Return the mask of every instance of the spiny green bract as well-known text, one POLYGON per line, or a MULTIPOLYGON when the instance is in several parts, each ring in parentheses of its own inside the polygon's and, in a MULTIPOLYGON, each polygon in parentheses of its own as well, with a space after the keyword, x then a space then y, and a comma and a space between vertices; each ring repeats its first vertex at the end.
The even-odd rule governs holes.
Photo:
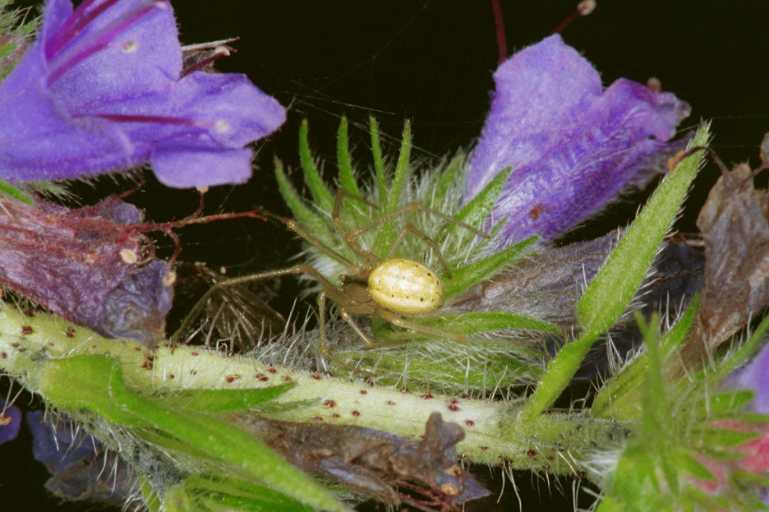
MULTIPOLYGON (((343 275, 365 279, 374 267, 388 258, 399 257, 419 262, 434 270, 443 283, 445 302, 435 313, 408 318, 410 322, 435 332, 444 332, 466 339, 467 343, 398 329, 376 317, 371 319, 370 325, 375 339, 399 345, 397 350, 360 351, 336 347, 328 357, 335 370, 383 384, 397 384, 406 389, 469 393, 487 396, 495 391, 533 382, 539 375, 543 356, 540 347, 532 347, 530 333, 539 339, 546 333, 560 335, 560 329, 554 325, 508 311, 465 311, 452 307, 453 301, 475 286, 491 279, 528 251, 537 242, 535 237, 499 249, 491 212, 512 170, 504 169, 472 200, 463 202, 465 155, 460 152, 433 168, 415 169, 411 162, 411 127, 406 121, 398 156, 389 167, 382 153, 377 122, 372 119, 370 127, 374 177, 370 182, 358 180, 349 148, 347 120, 342 118, 337 135, 338 188, 329 187, 324 181, 309 148, 307 121, 302 124, 299 137, 300 162, 311 201, 305 201, 290 183, 280 162, 276 160, 276 175, 280 191, 297 223, 295 230, 305 241, 306 261, 336 285, 342 285, 343 275)), ((345 327, 333 324, 333 341, 356 340, 345 327)))
POLYGON ((371 120, 371 139, 375 178, 371 183, 359 183, 350 154, 346 119, 342 119, 338 133, 337 157, 339 170, 337 190, 332 190, 324 181, 309 149, 307 121, 300 128, 300 160, 305 182, 313 200, 309 203, 303 200, 287 178, 280 162, 276 162, 276 174, 280 191, 299 225, 300 233, 307 242, 307 261, 333 282, 339 283, 341 274, 349 275, 368 269, 387 258, 400 257, 423 263, 435 271, 443 281, 448 299, 493 276, 519 256, 535 239, 529 239, 511 247, 498 249, 495 237, 486 233, 492 209, 509 174, 509 169, 502 172, 472 201, 463 204, 465 157, 461 152, 435 169, 416 174, 410 159, 411 147, 411 131, 409 122, 405 125, 399 154, 391 174, 387 172, 387 163, 382 155, 376 121, 371 120))

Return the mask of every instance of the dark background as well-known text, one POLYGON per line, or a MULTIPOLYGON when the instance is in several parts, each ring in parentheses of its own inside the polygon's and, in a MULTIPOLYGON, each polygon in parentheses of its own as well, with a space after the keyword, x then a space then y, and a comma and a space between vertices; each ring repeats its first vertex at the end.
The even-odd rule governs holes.
MULTIPOLYGON (((368 164, 368 135, 365 125, 370 114, 377 116, 387 137, 386 150, 395 149, 403 118, 413 120, 417 159, 431 161, 460 147, 471 147, 479 132, 487 110, 497 56, 494 25, 489 0, 298 1, 294 0, 179 0, 174 2, 185 44, 239 35, 238 53, 219 66, 223 71, 246 71, 259 86, 289 107, 289 121, 275 136, 258 144, 257 170, 248 186, 215 188, 206 196, 207 212, 238 211, 259 207, 286 215, 276 191, 271 162, 275 155, 296 168, 296 137, 299 120, 306 117, 310 120, 311 140, 318 156, 328 161, 327 171, 334 172, 334 134, 341 114, 349 117, 356 160, 364 170, 368 164)), ((713 119, 716 138, 713 146, 726 161, 757 160, 757 146, 769 125, 769 37, 766 26, 769 4, 763 0, 664 1, 599 1, 597 11, 565 29, 564 38, 595 64, 607 84, 621 76, 643 82, 655 75, 667 89, 691 103, 694 113, 680 128, 690 131, 700 119, 713 119)), ((185 244, 182 259, 207 261, 215 268, 225 264, 233 274, 280 267, 300 249, 297 241, 274 225, 250 220, 189 228, 181 232, 185 244)), ((0 508, 11 511, 14 503, 31 510, 84 510, 81 505, 60 505, 42 491, 46 470, 31 459, 28 433, 24 432, 18 442, 0 447, 0 508)), ((510 52, 545 37, 575 7, 576 1, 502 1, 510 52)), ((163 189, 147 172, 147 184, 131 199, 147 210, 153 220, 177 219, 193 211, 198 201, 194 192, 163 189)), ((542 477, 521 473, 516 475, 527 510, 572 510, 571 482, 550 486, 542 477)), ((622 202, 574 235, 587 239, 629 221, 637 207, 633 201, 622 202)), ((695 216, 718 172, 711 165, 699 180, 678 227, 693 232, 695 216)), ((508 483, 500 505, 492 498, 471 510, 516 510, 516 500, 508 483)), ((298 288, 286 280, 275 306, 286 312, 298 288)), ((106 179, 96 190, 78 188, 90 201, 118 190, 106 179)), ((501 480, 498 472, 481 468, 478 473, 498 492, 501 480)), ((160 241, 160 250, 168 251, 169 243, 160 241)))

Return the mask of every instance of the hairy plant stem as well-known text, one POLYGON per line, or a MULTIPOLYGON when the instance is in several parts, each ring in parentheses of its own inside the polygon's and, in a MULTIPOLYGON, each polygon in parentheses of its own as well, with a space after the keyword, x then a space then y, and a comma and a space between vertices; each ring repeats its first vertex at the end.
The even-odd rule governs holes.
POLYGON ((417 438, 423 434, 426 421, 432 412, 439 410, 447 420, 463 425, 467 437, 458 447, 459 453, 470 463, 507 464, 511 468, 538 470, 559 474, 581 473, 580 463, 596 448, 604 450, 619 446, 630 432, 627 427, 610 419, 594 418, 575 413, 551 413, 526 421, 519 420, 519 406, 508 402, 478 400, 431 394, 416 395, 385 387, 379 387, 281 367, 271 367, 244 356, 231 356, 199 347, 163 345, 153 350, 135 342, 107 339, 53 316, 40 314, 30 318, 8 304, 0 310, 0 369, 11 375, 32 392, 41 392, 41 362, 89 354, 108 355, 121 363, 126 385, 141 393, 148 394, 186 389, 252 389, 294 382, 294 387, 271 403, 270 409, 259 414, 290 421, 353 425, 376 429, 411 438, 417 438), (297 402, 304 402, 300 407, 279 407, 297 402))

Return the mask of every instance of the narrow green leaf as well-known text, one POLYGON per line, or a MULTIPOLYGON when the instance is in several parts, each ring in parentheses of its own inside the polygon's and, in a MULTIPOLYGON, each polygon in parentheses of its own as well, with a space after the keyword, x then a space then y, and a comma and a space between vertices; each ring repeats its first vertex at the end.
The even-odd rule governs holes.
POLYGON ((331 511, 346 511, 346 507, 339 503, 321 486, 290 464, 255 437, 223 420, 189 411, 169 409, 162 401, 152 397, 140 395, 126 387, 123 380, 122 369, 117 361, 103 356, 77 356, 72 358, 46 361, 41 369, 40 391, 51 404, 63 410, 86 409, 101 415, 110 422, 129 427, 150 428, 161 434, 166 434, 190 447, 190 454, 201 454, 208 459, 236 468, 240 474, 266 485, 274 490, 315 508, 331 511))
POLYGON ((447 300, 484 281, 490 279, 519 257, 523 252, 538 241, 538 236, 532 236, 480 260, 459 268, 454 271, 450 277, 444 279, 444 294, 447 300))
POLYGON ((316 213, 309 208, 300 196, 285 174, 281 160, 275 159, 275 174, 278 185, 278 190, 297 221, 308 229, 320 240, 325 243, 331 243, 332 238, 331 233, 326 222, 316 213))
POLYGON ((465 154, 459 151, 449 162, 442 171, 438 180, 435 186, 435 191, 431 201, 434 208, 442 209, 448 193, 453 187, 457 187, 459 183, 464 170, 465 160, 465 154))
POLYGON ((16 187, 5 181, 0 180, 0 194, 6 195, 26 204, 32 204, 33 200, 32 197, 21 189, 16 187))
POLYGON ((520 420, 524 422, 534 420, 555 402, 562 393, 579 367, 595 341, 599 336, 595 334, 587 334, 564 345, 557 354, 548 364, 545 372, 537 385, 535 392, 527 399, 526 403, 520 412, 520 420))
MULTIPOLYGON (((640 213, 627 230, 598 273, 589 284, 584 294, 577 303, 577 316, 584 332, 578 340, 565 345, 549 364, 540 384, 546 384, 546 389, 537 388, 522 412, 526 418, 532 419, 546 410, 558 398, 582 363, 578 356, 586 356, 592 344, 620 318, 634 297, 653 263, 658 248, 671 226, 703 161, 702 152, 698 152, 681 161, 662 181, 640 213)), ((705 123, 690 142, 688 147, 705 146, 709 141, 709 127, 705 123)))
POLYGON ((365 225, 370 222, 369 211, 369 204, 363 199, 364 195, 359 188, 353 167, 349 144, 348 122, 346 117, 342 117, 337 134, 337 158, 339 173, 339 189, 347 193, 343 196, 337 195, 334 202, 341 201, 340 215, 345 220, 351 220, 353 226, 365 225))
POLYGON ((753 356, 764 346, 767 333, 769 330, 769 315, 766 315, 759 324, 748 340, 741 345, 737 350, 727 356, 719 365, 716 370, 708 375, 708 380, 713 383, 719 383, 729 375, 752 359, 753 356))
POLYGON ((754 394, 752 390, 738 390, 722 392, 709 397, 707 409, 702 413, 709 413, 709 417, 734 416, 735 412, 742 410, 746 406, 753 400, 754 394))
MULTIPOLYGON (((623 314, 646 277, 653 262, 659 247, 674 221, 687 195, 690 186, 703 162, 703 152, 698 152, 681 161, 664 178, 637 217, 628 228, 598 273, 589 284, 586 291, 577 303, 577 316, 582 327, 585 331, 597 334, 605 333, 623 314)), ((702 125, 687 147, 706 146, 709 139, 709 125, 702 125)))
POLYGON ((388 193, 387 212, 393 212, 398 206, 409 179, 411 172, 410 156, 412 145, 412 138, 410 121, 406 120, 404 124, 399 155, 390 189, 388 193))
MULTIPOLYGON (((647 353, 643 353, 622 369, 622 371, 607 381, 595 397, 591 410, 591 414, 597 417, 609 417, 632 421, 637 419, 641 411, 639 396, 648 368, 647 353)), ((690 302, 684 313, 667 333, 663 337, 660 343, 660 349, 665 359, 683 342, 694 323, 699 306, 699 301, 696 295, 690 302)))
POLYGON ((691 299, 686 309, 683 314, 668 332, 664 334, 660 343, 660 347, 663 358, 667 358, 677 349, 682 345, 693 326, 698 313, 700 304, 699 295, 695 294, 691 299))
MULTIPOLYGON (((387 193, 382 214, 387 214, 395 211, 398 207, 403 193, 407 185, 411 173, 410 156, 412 144, 410 123, 407 119, 404 124, 399 155, 392 182, 387 193)), ((380 257, 385 256, 394 241, 397 234, 396 227, 398 224, 394 218, 383 223, 379 229, 373 245, 373 252, 380 257)))
POLYGON ((676 458, 676 465, 680 468, 694 477, 701 480, 713 480, 715 477, 707 468, 687 453, 680 453, 676 458))
POLYGON ((337 161, 339 172, 339 179, 340 187, 354 197, 358 197, 362 196, 354 173, 350 151, 349 143, 348 122, 346 117, 342 117, 337 134, 337 161))
POLYGON ((256 408, 276 398, 292 388, 291 383, 255 389, 191 389, 162 394, 158 397, 170 407, 183 409, 205 413, 218 413, 244 411, 256 408))
POLYGON ((416 323, 427 326, 440 328, 456 334, 469 335, 510 329, 515 330, 529 330, 561 334, 561 328, 554 324, 524 315, 498 311, 480 311, 428 317, 418 317, 410 319, 410 323, 416 323))
POLYGON ((501 171, 471 200, 452 218, 454 222, 453 227, 449 228, 449 236, 452 236, 454 230, 463 229, 459 224, 464 223, 477 228, 481 228, 491 213, 512 171, 512 167, 507 167, 501 171))
POLYGON ((744 444, 757 438, 761 434, 758 432, 732 430, 725 428, 721 429, 709 428, 700 432, 703 445, 713 448, 735 447, 744 444))
POLYGON ((663 438, 667 432, 665 419, 669 412, 667 405, 667 395, 665 391, 662 369, 662 361, 659 348, 659 319, 655 314, 648 323, 640 313, 636 313, 635 318, 643 337, 648 364, 644 386, 642 390, 642 404, 643 409, 642 422, 644 432, 647 436, 654 437, 661 433, 663 438))
POLYGON ((636 312, 635 319, 643 336, 645 349, 648 362, 645 383, 642 389, 642 404, 643 412, 641 420, 642 430, 642 436, 646 438, 646 444, 650 446, 656 446, 660 448, 657 460, 671 494, 675 495, 679 494, 679 481, 678 474, 675 464, 675 452, 665 449, 670 440, 671 422, 668 396, 663 375, 663 367, 660 346, 659 318, 656 314, 647 322, 640 312, 636 312))
POLYGON ((300 162, 303 170, 305 182, 310 191, 314 201, 318 207, 328 212, 332 212, 334 205, 334 196, 327 187, 316 165, 309 145, 308 134, 309 129, 306 118, 301 125, 299 135, 299 148, 300 162))
POLYGON ((369 118, 372 156, 375 171, 376 183, 376 192, 381 207, 385 207, 388 195, 387 179, 384 160, 382 150, 378 124, 373 116, 369 118))

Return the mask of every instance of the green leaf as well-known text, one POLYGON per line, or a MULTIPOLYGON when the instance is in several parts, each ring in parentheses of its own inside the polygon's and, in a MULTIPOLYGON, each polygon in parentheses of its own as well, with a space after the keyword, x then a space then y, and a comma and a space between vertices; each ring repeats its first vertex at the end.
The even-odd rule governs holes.
POLYGON ((757 432, 732 430, 727 428, 711 428, 702 429, 700 433, 703 445, 716 449, 723 448, 732 448, 744 444, 757 438, 760 434, 757 432))
POLYGON ((765 345, 767 332, 769 331, 769 315, 766 315, 759 324, 748 340, 741 345, 738 349, 726 356, 724 360, 718 365, 717 369, 708 376, 708 380, 714 384, 718 384, 729 375, 752 359, 755 354, 765 345))
MULTIPOLYGON (((641 390, 648 367, 647 353, 643 353, 638 356, 619 373, 607 381, 595 397, 591 410, 591 414, 597 417, 611 417, 617 419, 636 420, 641 410, 640 399, 641 390)), ((667 333, 663 337, 660 344, 663 359, 669 357, 677 347, 682 344, 694 323, 699 307, 699 301, 696 295, 690 302, 684 313, 667 333)))
POLYGON ((503 330, 528 330, 546 332, 554 334, 561 334, 561 328, 554 324, 524 315, 498 311, 481 311, 477 312, 468 312, 456 314, 425 317, 414 317, 408 322, 442 329, 455 334, 470 335, 503 330))
POLYGON ((642 405, 643 409, 642 422, 644 434, 652 438, 659 436, 663 438, 669 433, 667 417, 669 413, 668 400, 662 371, 662 360, 659 348, 659 317, 655 314, 648 323, 640 313, 636 311, 635 318, 644 339, 644 343, 648 364, 644 386, 642 390, 642 405))
POLYGON ((193 475, 186 479, 173 490, 174 499, 181 502, 200 504, 213 511, 221 510, 234 511, 271 512, 310 512, 311 509, 292 499, 271 489, 230 478, 225 479, 208 475, 204 476, 193 475))
POLYGON ((16 187, 5 181, 0 180, 0 194, 6 195, 26 204, 31 204, 34 202, 31 196, 27 193, 21 189, 16 187))
MULTIPOLYGON (((596 334, 603 334, 622 316, 649 272, 661 243, 672 225, 686 197, 691 184, 698 172, 704 157, 702 152, 698 152, 684 159, 664 178, 637 217, 628 228, 598 273, 589 284, 577 305, 577 316, 584 331, 596 334)), ((709 125, 702 125, 687 147, 707 146, 709 138, 709 125)))
POLYGON ((362 196, 354 173, 349 145, 348 122, 346 117, 342 117, 337 134, 337 161, 339 172, 339 179, 340 187, 354 197, 358 197, 362 196))
POLYGON ((254 389, 191 389, 160 394, 159 398, 166 404, 171 407, 201 412, 216 413, 244 411, 256 408, 278 397, 293 387, 294 385, 290 383, 270 387, 254 389))
MULTIPOLYGON (((626 310, 647 275, 656 255, 658 248, 671 226, 701 165, 703 158, 702 152, 698 152, 679 162, 660 184, 607 259, 577 304, 577 317, 584 331, 578 340, 565 345, 549 363, 542 380, 522 412, 523 416, 530 420, 542 413, 555 402, 578 369, 593 343, 617 321, 626 310)), ((688 147, 705 146, 709 138, 709 129, 707 124, 700 127, 688 147)))
POLYGON ((463 229, 460 223, 464 223, 477 228, 482 227, 484 223, 491 213, 512 171, 512 167, 507 167, 501 171, 453 217, 454 227, 449 229, 448 236, 455 235, 454 230, 463 229))
MULTIPOLYGON (((387 192, 382 213, 384 215, 394 212, 399 206, 401 197, 407 185, 411 173, 410 156, 412 144, 410 123, 407 119, 404 124, 399 155, 392 182, 387 192)), ((396 235, 396 225, 398 224, 394 218, 382 223, 374 242, 373 249, 373 253, 381 257, 385 256, 395 239, 396 235)))
POLYGON ((278 185, 278 190, 297 221, 309 230, 322 242, 327 244, 331 244, 332 236, 327 224, 324 219, 308 207, 293 186, 285 174, 281 160, 275 159, 275 174, 278 185))
POLYGON ((399 155, 390 189, 388 193, 388 199, 386 207, 386 212, 391 212, 396 210, 400 203, 401 197, 406 187, 411 172, 410 157, 412 145, 411 124, 407 119, 404 124, 399 155))
POLYGON ((566 344, 559 351, 556 357, 549 362, 545 372, 538 383, 535 391, 527 400, 520 413, 520 420, 524 422, 534 420, 555 402, 562 393, 594 343, 599 336, 595 334, 586 334, 577 339, 566 344))
POLYGON ((456 269, 451 276, 444 279, 444 295, 446 299, 453 297, 484 281, 490 279, 519 257, 528 248, 538 241, 538 236, 532 236, 480 260, 456 269))
POLYGON ((741 410, 753 400, 755 394, 750 390, 738 390, 734 391, 727 391, 718 393, 712 396, 706 397, 708 401, 707 408, 703 408, 703 415, 709 413, 708 416, 711 417, 733 416, 735 412, 741 410))
POLYGON ((299 151, 301 167, 302 167, 305 181, 310 191, 314 201, 319 208, 328 212, 332 211, 334 207, 334 197, 324 182, 316 165, 311 151, 309 146, 308 133, 308 122, 306 119, 302 121, 299 134, 299 151))
POLYGON ((188 445, 190 455, 202 455, 207 459, 236 469, 238 473, 312 507, 330 511, 343 511, 348 509, 339 503, 321 486, 290 464, 255 437, 225 421, 195 412, 170 408, 160 400, 139 394, 127 388, 123 380, 122 369, 117 361, 104 356, 77 356, 72 358, 46 361, 40 371, 40 392, 53 406, 65 411, 86 409, 104 417, 107 421, 131 428, 147 428, 176 439, 180 447, 188 445))
POLYGON ((432 201, 432 206, 442 211, 448 193, 451 189, 458 186, 458 183, 462 183, 461 176, 464 172, 465 156, 463 152, 458 152, 449 162, 442 171, 435 186, 432 201))
POLYGON ((707 481, 715 478, 713 474, 703 465, 690 455, 686 453, 679 453, 676 457, 676 465, 684 471, 688 473, 692 476, 698 479, 707 481))
POLYGON ((388 195, 387 176, 386 178, 385 163, 382 151, 378 124, 373 116, 369 118, 372 156, 375 171, 377 196, 381 207, 384 208, 386 204, 388 195))

